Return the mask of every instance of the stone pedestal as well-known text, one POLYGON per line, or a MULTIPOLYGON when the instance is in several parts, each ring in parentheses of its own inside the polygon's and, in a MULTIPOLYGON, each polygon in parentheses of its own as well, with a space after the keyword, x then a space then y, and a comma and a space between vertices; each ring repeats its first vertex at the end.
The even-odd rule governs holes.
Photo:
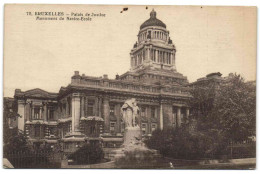
POLYGON ((140 145, 141 143, 142 134, 141 136, 141 130, 139 126, 135 126, 137 127, 129 127, 125 129, 124 138, 123 148, 124 147, 126 147, 140 145))
POLYGON ((121 149, 116 150, 112 151, 111 156, 112 160, 115 161, 116 165, 120 168, 135 168, 139 165, 143 163, 148 163, 151 165, 157 162, 155 160, 161 157, 157 150, 149 149, 147 148, 141 140, 141 132, 140 127, 128 127, 130 128, 126 128, 124 136, 124 142, 121 149))

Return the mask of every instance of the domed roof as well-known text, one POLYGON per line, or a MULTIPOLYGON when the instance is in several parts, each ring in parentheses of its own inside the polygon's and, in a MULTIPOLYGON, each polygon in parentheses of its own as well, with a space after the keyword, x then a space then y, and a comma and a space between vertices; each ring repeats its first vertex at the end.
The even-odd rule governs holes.
POLYGON ((156 18, 156 13, 153 9, 150 14, 150 18, 143 23, 140 27, 140 29, 142 29, 149 26, 159 26, 165 28, 166 28, 166 25, 160 20, 156 18))

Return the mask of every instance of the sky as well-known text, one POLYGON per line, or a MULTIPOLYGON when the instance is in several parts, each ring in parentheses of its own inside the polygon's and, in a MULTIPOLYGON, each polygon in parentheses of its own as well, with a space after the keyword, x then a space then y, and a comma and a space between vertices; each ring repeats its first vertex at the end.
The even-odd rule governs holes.
POLYGON ((75 70, 89 76, 101 76, 107 73, 109 78, 115 78, 116 73, 122 74, 130 69, 130 52, 134 44, 137 40, 137 36, 141 24, 150 17, 149 14, 153 7, 157 14, 157 18, 163 21, 166 25, 170 33, 170 36, 177 49, 176 56, 176 65, 177 71, 188 77, 188 82, 192 82, 213 72, 220 72, 225 76, 232 72, 240 74, 247 80, 256 80, 256 7, 240 7, 174 6, 146 6, 125 6, 105 6, 83 5, 5 5, 4 32, 4 97, 13 97, 15 88, 24 91, 35 88, 39 88, 51 92, 58 92, 61 86, 67 86, 70 82, 75 70), (25 12, 63 12, 66 14, 76 13, 105 14, 105 17, 92 17, 92 21, 45 21, 35 20, 36 16, 30 16, 25 12), (120 13, 124 7, 128 7, 128 10, 120 13))

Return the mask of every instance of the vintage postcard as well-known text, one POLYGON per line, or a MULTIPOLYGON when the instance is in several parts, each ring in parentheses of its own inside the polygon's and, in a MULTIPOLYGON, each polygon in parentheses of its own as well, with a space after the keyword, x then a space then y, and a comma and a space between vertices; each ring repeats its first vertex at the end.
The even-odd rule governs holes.
POLYGON ((3 168, 52 168, 165 169, 255 169, 256 165, 256 45, 257 7, 197 6, 156 6, 90 5, 4 4, 4 60, 3 159, 3 168))

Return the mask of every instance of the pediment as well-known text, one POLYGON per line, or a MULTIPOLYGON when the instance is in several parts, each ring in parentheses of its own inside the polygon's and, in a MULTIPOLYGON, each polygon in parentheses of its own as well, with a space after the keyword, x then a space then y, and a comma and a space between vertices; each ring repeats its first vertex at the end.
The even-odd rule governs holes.
POLYGON ((29 97, 42 98, 53 98, 57 96, 58 95, 54 93, 50 93, 41 89, 37 88, 35 89, 29 90, 25 92, 25 96, 29 97))

